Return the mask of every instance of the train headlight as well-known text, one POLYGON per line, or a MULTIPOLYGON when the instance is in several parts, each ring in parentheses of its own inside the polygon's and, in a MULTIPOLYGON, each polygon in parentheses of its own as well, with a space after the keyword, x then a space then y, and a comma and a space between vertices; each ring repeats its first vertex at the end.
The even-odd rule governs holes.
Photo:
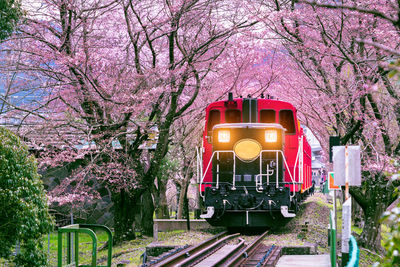
POLYGON ((250 162, 254 160, 259 156, 262 149, 262 147, 256 140, 250 139, 245 139, 237 142, 234 146, 234 151, 237 157, 243 161, 246 162, 250 162))
POLYGON ((230 141, 230 131, 228 130, 222 130, 218 131, 218 141, 221 143, 229 143, 230 141))
POLYGON ((265 142, 270 143, 278 142, 277 141, 277 136, 278 138, 277 134, 278 135, 276 130, 266 130, 265 133, 265 142))

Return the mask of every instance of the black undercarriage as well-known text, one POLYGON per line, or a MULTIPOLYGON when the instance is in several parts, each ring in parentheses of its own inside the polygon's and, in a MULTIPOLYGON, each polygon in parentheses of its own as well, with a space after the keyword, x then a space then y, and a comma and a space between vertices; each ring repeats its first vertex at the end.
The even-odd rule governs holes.
POLYGON ((248 213, 245 211, 228 211, 218 218, 206 219, 209 224, 213 226, 224 226, 230 228, 277 228, 287 223, 290 219, 282 216, 280 212, 276 211, 269 212, 264 210, 264 211, 258 210, 260 211, 248 211, 248 213))
POLYGON ((208 222, 214 226, 241 227, 273 227, 281 221, 288 220, 282 214, 282 207, 287 207, 289 212, 293 214, 297 211, 297 201, 298 197, 296 194, 291 201, 289 187, 286 187, 284 183, 265 185, 261 187, 238 185, 234 187, 229 183, 220 183, 217 188, 215 184, 211 187, 206 187, 205 194, 205 207, 213 207, 213 215, 209 218, 205 217, 208 222))

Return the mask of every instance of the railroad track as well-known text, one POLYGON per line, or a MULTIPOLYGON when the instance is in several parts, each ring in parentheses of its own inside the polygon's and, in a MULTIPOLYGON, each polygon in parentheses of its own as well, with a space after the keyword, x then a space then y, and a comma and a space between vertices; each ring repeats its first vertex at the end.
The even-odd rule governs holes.
POLYGON ((276 246, 267 246, 262 243, 262 241, 268 234, 268 230, 255 239, 252 243, 248 244, 241 238, 239 233, 230 235, 226 232, 221 233, 197 245, 185 249, 164 259, 157 263, 144 266, 155 266, 159 267, 170 266, 180 266, 184 267, 189 266, 194 266, 198 267, 205 266, 221 266, 225 267, 242 266, 265 266, 270 267, 275 265, 280 255, 280 248, 276 246))

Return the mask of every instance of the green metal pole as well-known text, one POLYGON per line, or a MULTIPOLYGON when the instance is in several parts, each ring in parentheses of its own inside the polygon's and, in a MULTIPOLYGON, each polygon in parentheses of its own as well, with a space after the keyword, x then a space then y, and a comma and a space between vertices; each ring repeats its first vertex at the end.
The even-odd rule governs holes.
POLYGON ((74 246, 75 252, 75 266, 79 266, 79 230, 74 232, 75 244, 75 248, 74 246))
MULTIPOLYGON (((88 234, 91 237, 92 241, 92 262, 90 266, 95 267, 96 267, 97 255, 97 237, 93 230, 85 227, 89 227, 91 226, 83 224, 79 226, 84 228, 79 228, 79 232, 82 233, 88 234)), ((90 227, 92 228, 94 228, 94 227, 90 227)))
POLYGON ((92 237, 93 246, 92 251, 93 255, 92 253, 92 267, 96 267, 97 251, 97 238, 94 234, 94 237, 92 237))
POLYGON ((112 251, 113 239, 111 230, 106 226, 102 225, 92 224, 80 224, 80 227, 89 229, 85 233, 89 234, 92 237, 93 241, 95 237, 97 241, 97 237, 94 233, 93 237, 92 234, 91 234, 93 230, 98 229, 102 230, 106 232, 108 237, 108 252, 107 263, 107 267, 111 267, 112 261, 112 251))
POLYGON ((108 249, 107 266, 110 267, 111 267, 112 259, 112 249, 113 241, 112 234, 109 228, 108 227, 104 227, 104 229, 106 232, 108 236, 108 249))
POLYGON ((58 262, 57 266, 60 267, 62 267, 62 232, 58 232, 58 262))
POLYGON ((336 218, 331 218, 335 216, 335 214, 332 210, 330 213, 330 245, 330 253, 331 263, 331 267, 336 267, 336 226, 335 224, 336 218))
POLYGON ((336 229, 332 229, 332 238, 331 236, 332 242, 332 267, 336 267, 336 229))
POLYGON ((71 232, 68 232, 67 235, 67 264, 71 264, 72 259, 71 258, 71 232))

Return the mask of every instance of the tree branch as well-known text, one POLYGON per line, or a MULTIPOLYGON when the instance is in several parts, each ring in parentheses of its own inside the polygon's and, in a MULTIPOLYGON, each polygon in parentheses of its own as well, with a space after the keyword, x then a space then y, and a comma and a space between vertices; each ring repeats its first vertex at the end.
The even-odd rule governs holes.
POLYGON ((299 3, 303 3, 318 7, 334 9, 344 9, 348 10, 355 11, 366 14, 370 14, 388 21, 392 23, 395 27, 399 27, 399 19, 395 19, 390 17, 383 13, 375 9, 368 9, 356 6, 357 5, 349 6, 351 5, 331 4, 322 4, 315 1, 298 0, 297 2, 299 3))

